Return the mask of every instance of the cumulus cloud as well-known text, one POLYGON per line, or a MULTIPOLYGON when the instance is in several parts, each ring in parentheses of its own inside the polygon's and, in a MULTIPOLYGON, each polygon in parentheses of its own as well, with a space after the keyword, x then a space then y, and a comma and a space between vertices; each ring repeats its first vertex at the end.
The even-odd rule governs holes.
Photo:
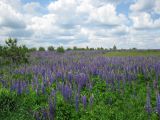
POLYGON ((95 9, 91 12, 90 16, 89 20, 90 18, 90 21, 97 22, 108 25, 119 25, 126 22, 127 20, 125 16, 126 15, 121 14, 117 15, 116 11, 114 6, 110 4, 107 4, 103 6, 95 9))
POLYGON ((137 0, 137 2, 136 2, 130 6, 130 9, 133 11, 147 11, 152 10, 155 4, 155 0, 137 0))
POLYGON ((160 28, 160 19, 152 20, 154 19, 152 19, 150 14, 145 12, 141 12, 137 13, 134 13, 130 15, 131 20, 132 18, 133 23, 133 27, 137 29, 153 29, 160 28))
MULTIPOLYGON (((128 48, 132 47, 147 48, 152 48, 153 44, 159 42, 159 37, 160 31, 158 30, 160 27, 160 18, 158 15, 160 14, 160 2, 156 0, 138 0, 127 3, 129 9, 127 14, 122 13, 116 8, 120 4, 124 4, 124 0, 59 0, 53 1, 44 6, 43 4, 36 2, 30 2, 24 3, 20 0, 0 0, 0 38, 2 39, 9 36, 19 38, 20 42, 32 47, 32 46, 36 47, 42 46, 46 47, 52 45, 56 46, 63 45, 65 47, 69 47, 75 46, 84 47, 88 46, 93 47, 111 47, 115 44, 120 48, 128 48), (153 18, 153 14, 159 17, 153 18), (151 38, 153 43, 151 45, 151 38)), ((157 44, 156 48, 160 47, 157 44)))
POLYGON ((17 28, 24 28, 25 26, 25 24, 23 20, 23 15, 18 12, 11 6, 1 1, 0 2, 0 26, 3 27, 14 28, 12 29, 17 28))

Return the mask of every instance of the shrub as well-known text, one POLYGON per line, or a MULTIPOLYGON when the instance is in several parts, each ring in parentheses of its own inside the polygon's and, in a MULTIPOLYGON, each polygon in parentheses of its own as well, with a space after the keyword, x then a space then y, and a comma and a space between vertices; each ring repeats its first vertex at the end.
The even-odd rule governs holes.
POLYGON ((29 51, 32 52, 37 51, 37 49, 35 48, 30 48, 29 51))
POLYGON ((73 49, 71 48, 67 48, 67 51, 71 51, 73 49))
POLYGON ((54 47, 53 46, 49 46, 48 49, 48 51, 54 51, 54 47))
POLYGON ((57 52, 62 53, 66 52, 65 51, 63 47, 64 46, 61 46, 57 48, 57 52))
POLYGON ((11 111, 9 112, 16 110, 17 104, 17 97, 13 94, 12 94, 7 91, 4 90, 0 92, 0 112, 1 114, 7 112, 8 112, 11 111))
POLYGON ((43 47, 39 47, 39 51, 45 51, 45 48, 43 47))
POLYGON ((25 45, 21 46, 17 46, 17 39, 8 38, 5 42, 6 44, 6 46, 1 47, 1 53, 0 53, 3 59, 7 64, 12 63, 17 63, 15 64, 19 63, 17 64, 22 63, 28 63, 28 56, 27 52, 28 54, 28 49, 25 45))

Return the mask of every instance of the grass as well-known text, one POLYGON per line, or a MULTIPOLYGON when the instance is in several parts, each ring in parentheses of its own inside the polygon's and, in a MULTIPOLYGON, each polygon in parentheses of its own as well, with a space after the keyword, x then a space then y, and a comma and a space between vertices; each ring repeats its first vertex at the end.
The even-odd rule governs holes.
POLYGON ((110 57, 119 56, 160 56, 160 51, 114 51, 106 53, 106 56, 110 57))

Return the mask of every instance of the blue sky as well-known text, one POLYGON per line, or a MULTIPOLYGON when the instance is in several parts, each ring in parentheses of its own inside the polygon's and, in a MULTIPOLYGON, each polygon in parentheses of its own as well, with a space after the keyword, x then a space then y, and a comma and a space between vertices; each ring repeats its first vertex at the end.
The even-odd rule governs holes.
POLYGON ((150 48, 154 49, 160 48, 160 0, 13 0, 0 0, 0 40, 1 38, 0 44, 4 44, 4 42, 7 37, 11 37, 18 38, 20 44, 25 44, 29 47, 37 47, 42 46, 46 47, 52 45, 56 47, 62 45, 65 47, 71 47, 75 46, 80 47, 100 47, 111 48, 115 44, 119 48, 133 48, 133 47, 146 49, 150 48))

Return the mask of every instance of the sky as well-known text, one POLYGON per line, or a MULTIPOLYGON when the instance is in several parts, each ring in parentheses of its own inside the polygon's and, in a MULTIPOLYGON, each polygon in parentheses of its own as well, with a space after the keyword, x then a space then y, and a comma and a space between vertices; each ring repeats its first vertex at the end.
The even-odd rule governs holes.
POLYGON ((53 47, 64 46, 65 48, 74 46, 81 47, 85 47, 87 46, 96 48, 98 47, 111 48, 115 45, 119 48, 128 48, 151 49, 160 49, 160 0, 0 0, 0 44, 4 44, 6 38, 10 37, 18 39, 19 44, 24 44, 29 47, 38 47, 42 46, 46 48, 49 46, 55 46, 53 47))

